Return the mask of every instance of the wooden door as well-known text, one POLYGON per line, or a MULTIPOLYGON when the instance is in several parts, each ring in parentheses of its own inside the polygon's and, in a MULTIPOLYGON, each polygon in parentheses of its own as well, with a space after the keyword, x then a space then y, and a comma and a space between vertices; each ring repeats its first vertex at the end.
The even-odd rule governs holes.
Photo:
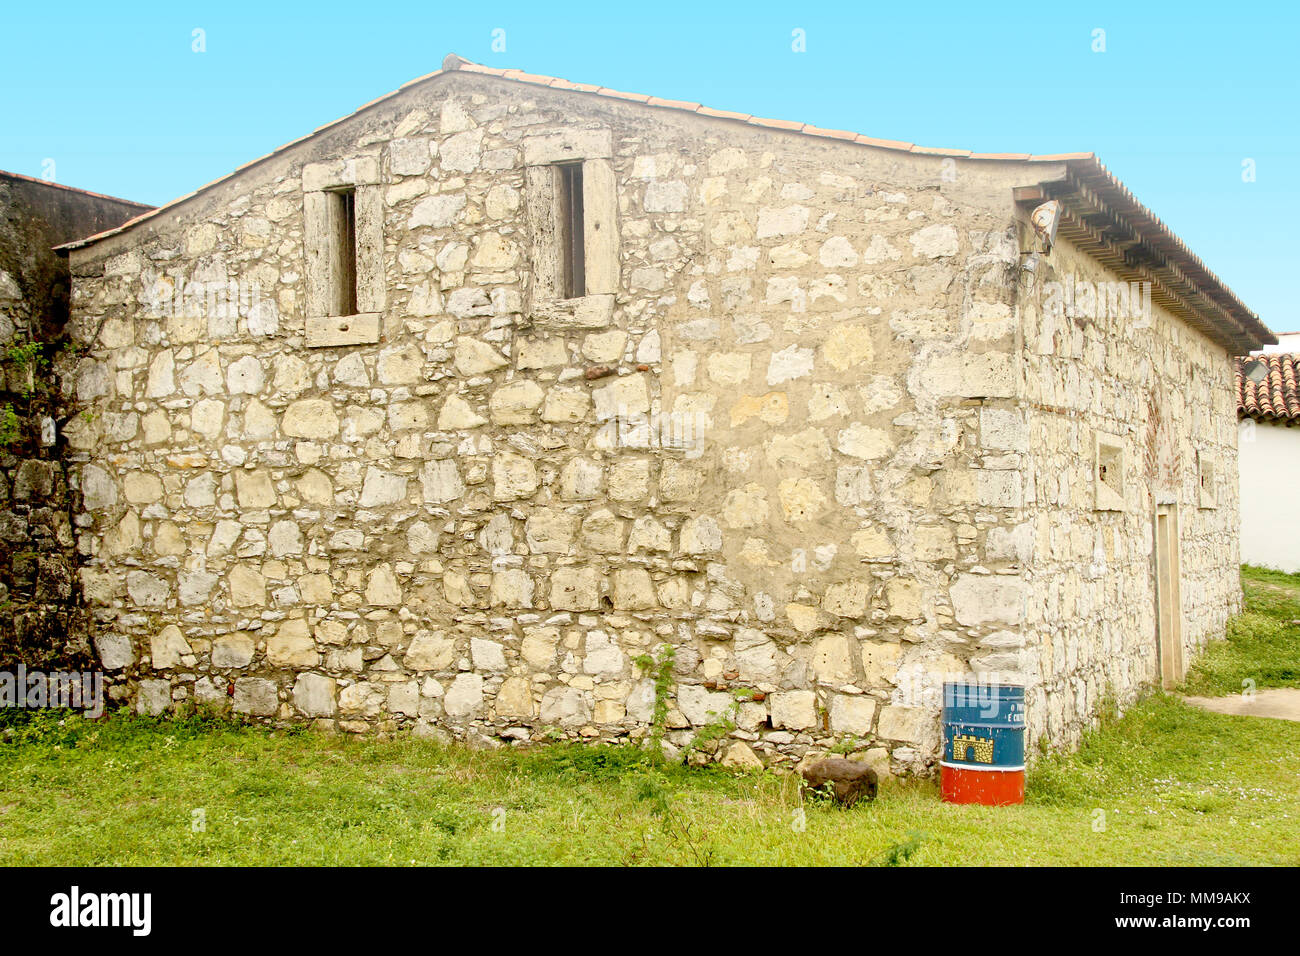
POLYGON ((1184 677, 1178 519, 1177 506, 1170 504, 1157 507, 1154 527, 1158 649, 1161 685, 1165 689, 1171 689, 1181 683, 1184 677))

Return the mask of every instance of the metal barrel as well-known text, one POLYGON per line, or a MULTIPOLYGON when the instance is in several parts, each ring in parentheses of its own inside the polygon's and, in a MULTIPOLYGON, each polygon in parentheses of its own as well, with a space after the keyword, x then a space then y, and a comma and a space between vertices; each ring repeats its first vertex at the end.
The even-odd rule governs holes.
POLYGON ((941 786, 943 798, 946 802, 1003 805, 1024 803, 1024 690, 1023 686, 957 682, 944 683, 942 726, 943 732, 943 757, 941 763, 941 786))

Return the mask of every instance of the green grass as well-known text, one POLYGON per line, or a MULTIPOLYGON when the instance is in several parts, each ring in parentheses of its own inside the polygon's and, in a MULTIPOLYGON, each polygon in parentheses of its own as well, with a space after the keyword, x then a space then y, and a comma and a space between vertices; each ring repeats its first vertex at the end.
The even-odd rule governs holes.
MULTIPOLYGON (((1300 865, 1300 723, 1208 713, 1158 693, 1090 734, 1077 754, 1043 758, 1031 772, 1026 805, 1007 809, 942 804, 934 781, 886 781, 877 802, 843 810, 819 802, 803 804, 791 776, 652 766, 633 748, 562 745, 522 750, 477 751, 408 739, 378 740, 261 729, 193 718, 164 720, 119 715, 96 723, 50 713, 13 715, 0 756, 0 863, 85 865, 296 864, 1039 865, 1300 865)), ((1285 677, 1300 582, 1247 569, 1248 608, 1228 641, 1215 645, 1188 685, 1208 689, 1230 685, 1240 675, 1285 677)))
POLYGON ((1241 693, 1251 680, 1256 688, 1277 687, 1300 687, 1300 576, 1246 565, 1241 572, 1245 600, 1243 613, 1228 624, 1226 640, 1211 642, 1191 666, 1184 689, 1188 694, 1215 696, 1241 693))

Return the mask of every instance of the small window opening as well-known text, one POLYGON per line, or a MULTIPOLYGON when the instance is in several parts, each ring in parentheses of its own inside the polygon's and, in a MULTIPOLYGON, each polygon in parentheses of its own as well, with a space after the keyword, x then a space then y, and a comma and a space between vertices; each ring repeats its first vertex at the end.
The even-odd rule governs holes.
POLYGON ((1117 496, 1122 496, 1124 491, 1123 487, 1120 460, 1121 451, 1118 447, 1111 445, 1102 445, 1100 450, 1099 477, 1103 485, 1117 496))
POLYGON ((1216 468, 1209 455, 1203 452, 1197 452, 1199 479, 1199 507, 1204 508, 1217 508, 1216 491, 1216 468))
POLYGON ((355 190, 340 190, 329 193, 331 230, 330 245, 332 286, 330 297, 330 315, 348 316, 357 314, 357 274, 355 190))
POLYGON ((556 197, 559 210, 558 225, 561 267, 561 292, 563 298, 575 298, 585 296, 585 224, 583 202, 583 172, 581 163, 566 163, 558 166, 556 197))
POLYGON ((1125 493, 1123 447, 1121 441, 1116 437, 1099 435, 1097 439, 1095 468, 1096 482, 1096 500, 1095 507, 1099 510, 1123 510, 1125 493))

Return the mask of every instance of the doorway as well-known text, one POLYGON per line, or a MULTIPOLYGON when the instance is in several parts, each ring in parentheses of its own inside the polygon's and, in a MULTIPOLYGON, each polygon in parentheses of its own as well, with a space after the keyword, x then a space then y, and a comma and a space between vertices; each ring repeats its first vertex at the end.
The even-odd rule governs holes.
POLYGON ((1154 525, 1156 597, 1156 619, 1161 686, 1167 691, 1182 682, 1184 675, 1180 573, 1178 513, 1176 504, 1157 505, 1154 525))

